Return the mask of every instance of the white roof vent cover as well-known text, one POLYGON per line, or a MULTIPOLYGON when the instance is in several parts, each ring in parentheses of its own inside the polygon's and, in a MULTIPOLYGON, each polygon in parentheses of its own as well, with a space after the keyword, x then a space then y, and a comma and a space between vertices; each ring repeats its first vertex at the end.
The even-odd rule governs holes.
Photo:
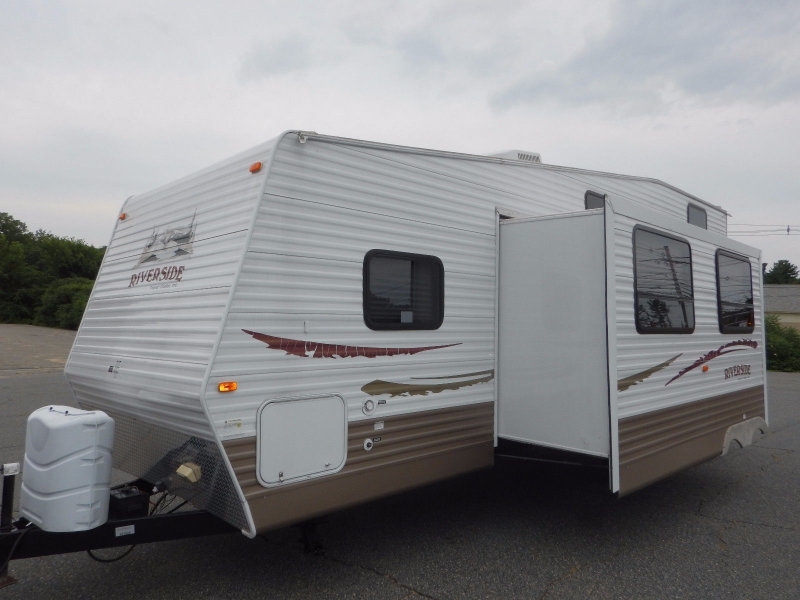
POLYGON ((536 164, 541 164, 541 154, 525 150, 513 149, 491 154, 487 156, 523 161, 536 164))

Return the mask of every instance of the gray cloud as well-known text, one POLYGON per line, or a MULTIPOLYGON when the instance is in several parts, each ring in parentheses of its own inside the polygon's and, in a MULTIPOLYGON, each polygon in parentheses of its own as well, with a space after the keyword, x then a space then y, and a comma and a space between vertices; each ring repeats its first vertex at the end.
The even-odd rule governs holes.
POLYGON ((311 66, 312 62, 309 47, 309 41, 298 37, 284 39, 265 45, 260 46, 248 53, 242 60, 240 72, 240 77, 244 82, 301 70, 311 66))
POLYGON ((602 33, 589 36, 582 50, 559 65, 528 74, 492 97, 494 108, 550 101, 570 105, 611 105, 630 111, 661 112, 677 102, 691 101, 714 105, 739 100, 769 104, 797 98, 800 91, 800 64, 795 41, 800 33, 800 5, 792 2, 702 2, 676 0, 662 3, 620 3, 615 7, 610 28, 602 33))
POLYGON ((439 43, 432 37, 421 32, 416 32, 411 34, 401 35, 394 47, 410 62, 414 65, 423 67, 433 65, 440 65, 448 62, 444 52, 439 43))

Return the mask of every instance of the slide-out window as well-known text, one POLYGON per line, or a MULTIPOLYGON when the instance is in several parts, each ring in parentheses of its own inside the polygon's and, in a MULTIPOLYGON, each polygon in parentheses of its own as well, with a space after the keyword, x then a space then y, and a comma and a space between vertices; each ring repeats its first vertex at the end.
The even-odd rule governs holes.
POLYGON ((370 328, 376 330, 419 329, 439 329, 444 317, 444 268, 441 260, 434 256, 421 255, 382 250, 372 250, 365 255, 363 271, 363 307, 365 324, 370 328))
POLYGON ((749 259, 719 249, 716 254, 716 267, 718 298, 718 307, 719 327, 721 333, 751 333, 754 329, 754 312, 751 265, 749 259))
POLYGON ((605 207, 605 195, 589 190, 584 194, 585 206, 587 210, 603 208, 605 207))
POLYGON ((707 214, 706 210, 694 205, 689 204, 687 210, 687 222, 707 230, 707 214))
POLYGON ((633 233, 634 249, 634 277, 636 324, 638 333, 693 333, 695 325, 691 251, 690 245, 686 241, 651 230, 636 226, 633 233))

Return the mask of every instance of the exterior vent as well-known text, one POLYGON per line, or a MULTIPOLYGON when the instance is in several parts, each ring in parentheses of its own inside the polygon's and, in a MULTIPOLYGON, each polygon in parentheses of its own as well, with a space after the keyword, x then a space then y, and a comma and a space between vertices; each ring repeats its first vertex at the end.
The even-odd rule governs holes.
POLYGON ((496 153, 490 154, 488 156, 515 160, 538 164, 542 163, 540 154, 524 150, 513 149, 496 153))

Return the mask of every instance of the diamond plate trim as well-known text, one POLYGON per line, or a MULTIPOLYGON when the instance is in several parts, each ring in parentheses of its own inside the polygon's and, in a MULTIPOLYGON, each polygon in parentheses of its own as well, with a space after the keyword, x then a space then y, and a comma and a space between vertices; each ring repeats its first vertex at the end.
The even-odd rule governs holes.
POLYGON ((177 432, 110 410, 81 406, 86 409, 103 411, 115 420, 116 430, 113 458, 115 467, 166 489, 240 529, 247 529, 248 525, 242 504, 225 462, 215 442, 177 432), (187 462, 199 465, 201 472, 200 480, 193 484, 176 474, 176 469, 182 464, 187 462))

